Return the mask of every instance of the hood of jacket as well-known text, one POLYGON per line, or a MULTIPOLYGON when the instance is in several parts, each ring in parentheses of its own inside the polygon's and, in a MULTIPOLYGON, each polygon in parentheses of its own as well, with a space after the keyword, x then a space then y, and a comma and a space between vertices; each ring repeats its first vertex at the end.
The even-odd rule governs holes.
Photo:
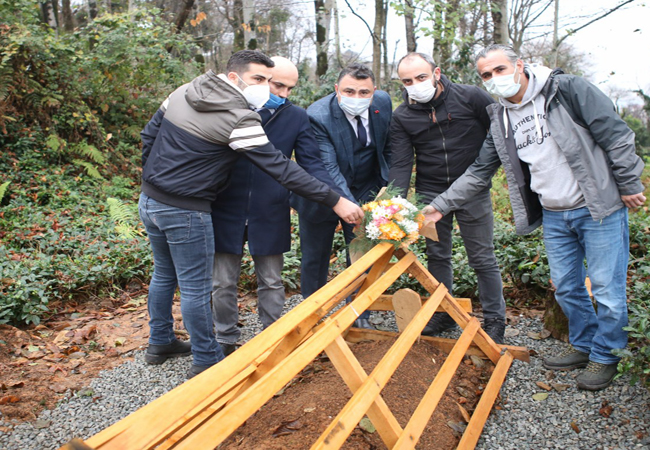
POLYGON ((524 66, 524 71, 528 76, 528 87, 521 102, 517 103, 512 103, 504 98, 500 98, 499 101, 506 109, 519 109, 525 106, 536 98, 540 94, 552 72, 551 68, 536 64, 530 64, 526 63, 524 66))
POLYGON ((244 97, 242 91, 236 85, 229 81, 224 74, 216 74, 211 70, 189 82, 185 95, 185 99, 192 108, 200 112, 209 112, 230 110, 237 109, 250 109, 248 103, 244 97))
POLYGON ((402 94, 404 102, 409 108, 414 109, 420 109, 429 110, 433 107, 436 107, 444 102, 446 98, 449 93, 449 86, 451 85, 451 81, 443 74, 441 74, 440 80, 437 86, 437 91, 441 90, 440 89, 440 85, 442 85, 442 90, 439 96, 434 98, 426 103, 422 103, 411 101, 409 97, 406 89, 404 89, 402 94))

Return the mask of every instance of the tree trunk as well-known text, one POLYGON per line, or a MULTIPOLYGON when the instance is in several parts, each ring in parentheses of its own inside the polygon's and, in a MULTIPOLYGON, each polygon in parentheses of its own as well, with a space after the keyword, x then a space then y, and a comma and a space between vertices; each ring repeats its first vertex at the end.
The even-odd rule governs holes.
POLYGON ((328 41, 329 27, 331 15, 331 0, 314 0, 315 11, 316 15, 316 41, 317 63, 316 75, 320 77, 326 74, 328 69, 328 41))
POLYGON ((255 19, 254 20, 255 7, 254 0, 243 0, 243 9, 242 13, 243 19, 243 23, 244 39, 247 49, 252 50, 256 50, 258 46, 258 40, 257 42, 255 19))
POLYGON ((104 0, 104 6, 106 13, 110 13, 109 14, 113 11, 112 10, 111 0, 104 0))
POLYGON ((74 29, 74 19, 71 7, 71 0, 62 0, 62 14, 64 29, 68 32, 72 32, 74 29))
POLYGON ((56 16, 52 0, 48 0, 40 4, 43 16, 43 21, 54 30, 57 30, 58 27, 57 24, 56 16))
POLYGON ((244 50, 246 47, 245 37, 243 23, 244 25, 244 20, 243 13, 244 9, 243 0, 234 0, 233 5, 233 16, 231 21, 231 25, 233 29, 234 33, 233 52, 244 50))
POLYGON ((551 332, 551 336, 559 340, 567 342, 569 333, 568 326, 568 320, 552 294, 545 299, 545 309, 543 320, 545 329, 551 332))
POLYGON ((375 82, 376 86, 381 86, 382 82, 381 65, 381 38, 384 21, 384 0, 375 0, 375 21, 373 31, 373 70, 376 80, 375 82))
POLYGON ((335 50, 336 60, 339 68, 343 68, 344 64, 341 52, 340 39, 339 18, 339 14, 338 5, 336 1, 333 4, 334 28, 334 32, 335 36, 334 40, 335 44, 335 50))
POLYGON ((507 45, 509 41, 507 9, 507 0, 493 0, 491 6, 491 11, 494 29, 493 32, 493 39, 494 43, 507 45))
POLYGON ((97 1, 95 0, 87 0, 86 7, 87 5, 88 19, 89 17, 88 22, 92 21, 93 20, 97 17, 98 12, 97 5, 97 1))
POLYGON ((178 14, 175 23, 176 32, 179 33, 184 26, 187 20, 194 5, 194 0, 183 0, 181 7, 181 9, 178 14))
POLYGON ((413 4, 413 0, 404 0, 404 13, 405 25, 407 48, 408 53, 417 51, 417 39, 415 33, 414 10, 413 4))

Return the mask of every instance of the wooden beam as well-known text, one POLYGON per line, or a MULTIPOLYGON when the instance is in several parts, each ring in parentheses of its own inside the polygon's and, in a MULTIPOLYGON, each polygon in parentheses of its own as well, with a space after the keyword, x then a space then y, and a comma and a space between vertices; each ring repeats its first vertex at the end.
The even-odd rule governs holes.
MULTIPOLYGON (((332 343, 325 350, 330 360, 352 392, 354 394, 368 377, 365 371, 356 358, 343 338, 340 336, 332 343)), ((379 433, 382 439, 388 448, 392 448, 402 431, 402 429, 398 422, 382 398, 378 396, 375 401, 368 410, 368 416, 379 433)))
POLYGON ((205 422, 203 426, 177 444, 177 449, 199 450, 204 449, 212 449, 224 440, 319 354, 326 347, 338 337, 357 318, 353 305, 358 310, 363 311, 401 275, 416 259, 415 254, 406 256, 385 273, 362 294, 340 312, 335 319, 326 319, 325 324, 311 338, 304 342, 290 354, 285 359, 282 364, 276 366, 248 389, 246 396, 240 396, 233 400, 220 411, 205 422))
POLYGON ((410 419, 398 441, 392 449, 394 450, 405 449, 413 449, 418 441, 439 402, 444 394, 453 376, 456 372, 480 325, 478 319, 472 318, 458 340, 454 348, 448 356, 410 419))
MULTIPOLYGON (((355 343, 367 341, 392 340, 398 338, 398 333, 394 332, 375 330, 351 328, 345 336, 345 340, 351 343, 355 343)), ((430 343, 447 354, 452 350, 457 341, 454 339, 437 337, 421 336, 420 339, 430 343)), ((527 348, 523 347, 508 345, 500 345, 506 350, 512 354, 515 359, 525 362, 530 362, 530 354, 527 348)), ((467 356, 473 355, 478 356, 484 359, 489 359, 485 353, 473 342, 466 352, 467 356)))
MULTIPOLYGON (((392 301, 393 295, 386 294, 381 296, 367 309, 374 311, 393 311, 392 301)), ((467 298, 455 298, 456 301, 463 310, 468 313, 472 313, 472 304, 471 299, 467 298)), ((445 312, 444 307, 440 306, 436 312, 445 312)), ((422 303, 426 302, 429 298, 428 296, 426 297, 422 297, 422 303)))
MULTIPOLYGON (((354 428, 368 410, 412 346, 422 330, 447 292, 447 290, 442 284, 429 301, 425 304, 382 359, 375 367, 373 371, 311 448, 312 450, 331 449, 338 449, 345 441, 354 428)), ((391 270, 398 266, 404 260, 400 260, 391 270)))
POLYGON ((474 449, 483 429, 493 405, 507 374, 513 360, 513 356, 510 352, 506 351, 497 364, 470 420, 457 448, 460 449, 474 449))

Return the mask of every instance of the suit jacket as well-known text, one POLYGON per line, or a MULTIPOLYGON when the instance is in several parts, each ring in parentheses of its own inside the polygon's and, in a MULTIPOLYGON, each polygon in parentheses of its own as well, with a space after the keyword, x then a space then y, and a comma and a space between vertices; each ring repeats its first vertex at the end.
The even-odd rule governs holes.
MULTIPOLYGON (((357 202, 349 188, 356 170, 354 166, 354 144, 356 136, 345 114, 338 104, 336 94, 332 93, 312 104, 307 110, 310 122, 320 148, 321 157, 334 182, 349 200, 357 202)), ((369 119, 371 123, 372 139, 376 146, 378 167, 376 169, 380 175, 381 183, 378 188, 387 184, 390 161, 390 149, 389 128, 392 112, 392 104, 390 96, 386 92, 377 90, 374 94, 372 103, 369 108, 369 119)), ((292 206, 306 219, 315 222, 331 219, 334 214, 332 210, 297 195, 292 195, 292 206)))
MULTIPOLYGON (((246 158, 241 156, 233 168, 229 186, 217 195, 217 199, 212 205, 212 217, 215 234, 215 250, 219 253, 241 254, 246 228, 250 254, 256 255, 275 255, 289 251, 291 242, 289 192, 271 177, 255 166, 246 158)), ((335 185, 320 158, 319 148, 314 136, 305 110, 287 101, 271 116, 268 111, 261 111, 262 125, 270 142, 286 156, 290 158, 295 153, 296 162, 311 175, 329 185, 341 195, 344 195, 335 185)))

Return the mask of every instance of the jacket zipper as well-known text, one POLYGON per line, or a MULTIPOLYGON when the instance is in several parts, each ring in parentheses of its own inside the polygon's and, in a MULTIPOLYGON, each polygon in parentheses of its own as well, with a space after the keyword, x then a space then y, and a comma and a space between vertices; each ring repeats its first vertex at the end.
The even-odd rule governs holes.
POLYGON ((448 153, 446 147, 446 139, 443 131, 441 126, 436 118, 436 113, 435 108, 432 104, 431 108, 432 112, 432 120, 437 126, 440 132, 442 139, 443 150, 445 158, 445 167, 447 175, 447 184, 450 185, 450 176, 448 160, 448 153))

